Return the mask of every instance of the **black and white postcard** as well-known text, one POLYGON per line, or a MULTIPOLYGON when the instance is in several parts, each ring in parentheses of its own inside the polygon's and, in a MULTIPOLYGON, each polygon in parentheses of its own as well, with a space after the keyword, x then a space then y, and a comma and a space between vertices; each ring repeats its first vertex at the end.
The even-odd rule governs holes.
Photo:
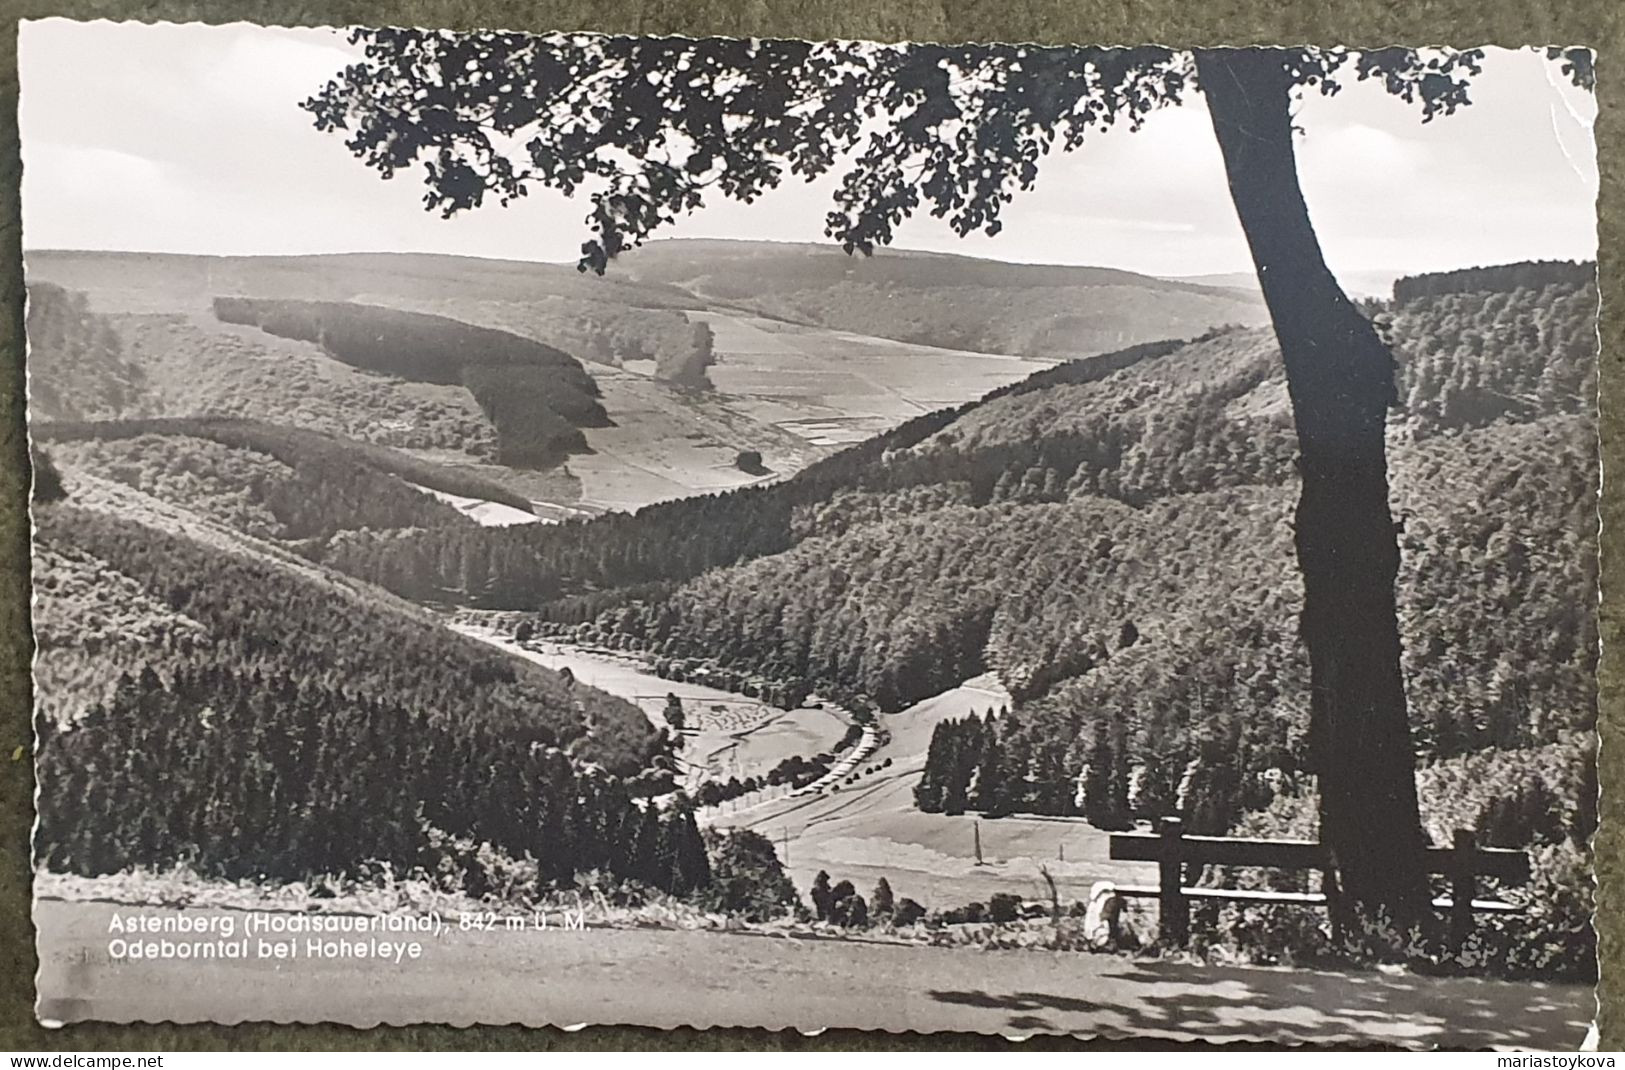
POLYGON ((1572 1050, 1587 1045, 1597 1004, 1590 841, 1596 825, 1598 374, 1593 54, 1585 48, 1202 49, 674 38, 48 21, 22 25, 20 59, 33 533, 37 819, 33 840, 41 1020, 758 1026, 1572 1050))

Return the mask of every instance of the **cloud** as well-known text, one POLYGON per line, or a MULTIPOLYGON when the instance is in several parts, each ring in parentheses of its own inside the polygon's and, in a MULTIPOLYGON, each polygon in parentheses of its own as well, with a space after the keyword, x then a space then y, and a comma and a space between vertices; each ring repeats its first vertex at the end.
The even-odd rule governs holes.
POLYGON ((142 156, 112 148, 31 141, 24 146, 21 196, 24 214, 24 241, 31 247, 73 247, 94 244, 104 232, 138 239, 148 226, 144 217, 152 204, 165 200, 171 187, 162 165, 142 156))
MULTIPOLYGON (((587 204, 541 189, 509 209, 491 207, 446 221, 423 211, 417 169, 386 183, 352 159, 339 138, 317 132, 297 105, 357 54, 337 31, 50 20, 23 23, 20 33, 21 121, 25 162, 25 240, 31 247, 70 246, 248 253, 397 249, 573 261, 583 237, 587 204)), ((1492 50, 1469 109, 1424 125, 1417 110, 1370 83, 1353 82, 1333 98, 1307 93, 1299 107, 1301 175, 1313 219, 1333 267, 1410 269, 1537 257, 1595 255, 1593 98, 1551 79, 1550 65, 1530 51, 1492 50)), ((1164 275, 1246 270, 1250 264, 1203 98, 1194 94, 1183 106, 1155 112, 1137 134, 1122 128, 1094 133, 1076 153, 1054 153, 1041 164, 1037 186, 1006 207, 1001 235, 958 237, 940 220, 919 216, 899 228, 901 245, 1016 260, 1107 264, 1164 275)), ((809 184, 792 181, 749 206, 719 199, 666 234, 821 241, 835 179, 809 184)))
POLYGON ((1411 180, 1418 171, 1425 153, 1420 147, 1390 131, 1360 122, 1354 122, 1324 130, 1308 130, 1299 140, 1298 152, 1300 171, 1324 176, 1328 180, 1338 176, 1366 182, 1373 180, 1392 185, 1411 180))

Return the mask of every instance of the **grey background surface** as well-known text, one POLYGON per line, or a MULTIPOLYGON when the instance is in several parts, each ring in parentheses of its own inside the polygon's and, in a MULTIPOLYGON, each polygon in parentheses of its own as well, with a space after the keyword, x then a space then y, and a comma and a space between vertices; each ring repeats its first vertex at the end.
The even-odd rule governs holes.
POLYGON ((15 22, 49 16, 154 21, 245 21, 286 25, 401 25, 664 34, 1109 44, 1159 43, 1174 46, 1266 43, 1507 45, 1544 44, 1589 45, 1599 51, 1600 265, 1603 297, 1601 374, 1604 487, 1602 502, 1602 828, 1597 845, 1603 983, 1600 989, 1602 1049, 1625 1047, 1622 889, 1625 758, 1625 670, 1620 657, 1624 505, 1614 475, 1624 463, 1625 305, 1618 248, 1625 223, 1620 144, 1625 130, 1625 6, 1614 0, 1220 0, 590 0, 343 0, 333 3, 265 0, 0 0, 0 469, 0 751, 0 1049, 59 1051, 123 1049, 753 1049, 788 1050, 1121 1047, 1126 1045, 1042 1037, 1019 1045, 981 1036, 921 1036, 831 1031, 815 1036, 740 1030, 697 1032, 598 1027, 571 1033, 548 1029, 416 1027, 366 1030, 303 1026, 80 1026, 49 1032, 32 1021, 34 950, 29 914, 28 839, 31 805, 27 469, 15 22))

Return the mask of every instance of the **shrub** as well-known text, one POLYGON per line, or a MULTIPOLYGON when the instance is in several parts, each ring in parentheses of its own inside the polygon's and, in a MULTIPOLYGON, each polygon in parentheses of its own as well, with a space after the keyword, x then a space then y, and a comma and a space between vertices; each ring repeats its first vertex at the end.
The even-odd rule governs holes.
POLYGON ((792 883, 785 873, 771 841, 748 828, 723 831, 706 829, 704 838, 711 871, 711 883, 701 894, 699 902, 708 909, 739 915, 750 921, 763 921, 796 911, 801 905, 792 883))
POLYGON ((893 916, 895 910, 895 903, 893 893, 888 881, 883 877, 878 881, 871 898, 872 915, 877 919, 893 916))
POLYGON ((828 873, 821 869, 816 876, 810 893, 814 906, 815 913, 818 920, 823 921, 829 920, 833 897, 828 873))
POLYGON ((988 920, 995 924, 1008 924, 1014 922, 1019 916, 1022 903, 1021 897, 1010 893, 997 893, 992 896, 988 906, 988 920))
POLYGON ((836 899, 831 915, 831 921, 845 928, 866 928, 869 923, 869 915, 867 903, 862 896, 854 893, 836 899))
POLYGON ((936 916, 938 923, 945 925, 974 924, 982 922, 986 919, 988 909, 987 904, 977 901, 964 906, 943 911, 936 916))
POLYGON ((461 892, 476 900, 493 899, 507 902, 524 901, 538 892, 539 872, 536 863, 531 858, 517 859, 488 843, 467 837, 453 836, 433 826, 426 826, 418 865, 440 888, 452 892, 461 892))
POLYGON ((926 914, 925 908, 913 899, 905 897, 897 902, 892 918, 893 924, 898 927, 908 927, 916 924, 923 920, 926 914))

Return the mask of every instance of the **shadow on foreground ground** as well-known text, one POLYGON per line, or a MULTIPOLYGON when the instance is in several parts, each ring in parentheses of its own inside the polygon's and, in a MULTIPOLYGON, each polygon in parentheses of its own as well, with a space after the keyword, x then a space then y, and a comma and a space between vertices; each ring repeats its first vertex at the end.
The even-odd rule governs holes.
POLYGON ((1242 969, 1146 961, 1100 978, 1113 983, 1114 996, 1128 989, 1132 999, 1094 1000, 1034 991, 999 993, 976 990, 933 990, 930 998, 945 1004, 1011 1012, 1006 1025, 1012 1032, 1072 1032, 1079 1018, 1129 1034, 1173 1034, 1204 1039, 1265 1038, 1277 1029, 1283 1034, 1349 1034, 1370 1043, 1467 1049, 1498 1047, 1575 1050, 1585 1038, 1596 1005, 1582 987, 1338 971, 1315 974, 1311 985, 1302 971, 1242 969))

